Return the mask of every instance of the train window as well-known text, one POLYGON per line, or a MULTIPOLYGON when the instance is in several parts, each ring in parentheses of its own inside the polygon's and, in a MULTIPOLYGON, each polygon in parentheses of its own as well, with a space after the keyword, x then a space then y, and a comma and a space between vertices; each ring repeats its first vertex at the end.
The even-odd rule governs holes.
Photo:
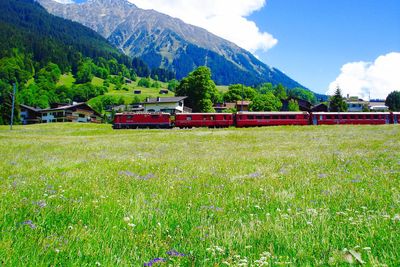
POLYGON ((256 119, 259 120, 263 118, 262 116, 256 116, 256 119))
POLYGON ((214 120, 214 116, 212 116, 211 115, 210 120, 214 120))
POLYGON ((296 116, 294 115, 289 115, 289 119, 293 119, 291 120, 296 119, 296 116))
POLYGON ((374 115, 374 119, 379 119, 379 115, 374 115))
POLYGON ((207 116, 205 115, 203 115, 203 120, 206 120, 207 118, 207 116))
POLYGON ((248 116, 248 119, 253 120, 254 118, 254 116, 248 116))
POLYGON ((192 116, 187 116, 186 119, 187 121, 191 121, 192 120, 192 116))
POLYGON ((152 115, 151 118, 154 119, 158 119, 160 117, 157 115, 152 115))
POLYGON ((271 116, 267 115, 269 116, 265 116, 265 119, 270 120, 271 118, 271 116))
POLYGON ((129 115, 128 114, 127 119, 132 119, 132 117, 133 116, 129 115))
POLYGON ((287 119, 287 116, 286 115, 282 115, 281 118, 282 119, 287 119))

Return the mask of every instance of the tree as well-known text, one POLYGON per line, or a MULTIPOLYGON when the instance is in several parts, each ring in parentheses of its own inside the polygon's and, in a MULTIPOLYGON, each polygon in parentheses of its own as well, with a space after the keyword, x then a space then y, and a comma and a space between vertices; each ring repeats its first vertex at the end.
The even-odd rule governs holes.
POLYGON ((286 90, 284 86, 282 84, 278 84, 274 89, 274 95, 279 99, 283 100, 287 98, 286 90))
POLYGON ((94 76, 94 70, 96 66, 94 64, 91 59, 86 59, 79 65, 77 74, 76 75, 76 83, 82 84, 86 83, 91 82, 94 76))
POLYGON ((329 109, 332 112, 340 112, 347 111, 348 107, 341 94, 341 91, 339 87, 337 87, 337 88, 334 95, 330 98, 329 109))
POLYGON ((223 97, 224 101, 229 102, 235 102, 239 100, 247 100, 251 100, 257 95, 257 91, 255 89, 240 84, 237 84, 229 86, 228 90, 224 95, 223 97))
POLYGON ((316 97, 314 93, 308 90, 298 87, 297 87, 288 91, 288 93, 287 93, 289 97, 292 97, 300 99, 305 100, 313 104, 315 104, 317 101, 316 97))
POLYGON ((278 111, 282 108, 282 103, 279 98, 276 97, 273 93, 269 92, 265 93, 267 94, 260 94, 255 97, 250 105, 250 110, 255 111, 278 111))
POLYGON ((173 79, 169 81, 168 86, 168 90, 175 92, 177 87, 178 87, 179 83, 176 79, 173 79))
POLYGON ((150 88, 152 84, 151 85, 151 81, 150 78, 141 78, 138 83, 138 86, 148 88, 150 88))
POLYGON ((220 95, 213 80, 211 78, 211 70, 203 65, 192 72, 186 77, 180 83, 176 90, 176 96, 185 96, 189 97, 184 102, 195 112, 208 112, 213 111, 212 104, 220 100, 220 95))
MULTIPOLYGON (((1 80, 0 81, 0 124, 10 124, 11 119, 12 101, 13 87, 9 84, 1 80)), ((19 114, 19 106, 18 97, 15 98, 14 118, 14 122, 18 122, 19 114)))
POLYGON ((391 111, 400 111, 400 91, 392 91, 387 97, 385 101, 385 105, 388 106, 391 111))
POLYGON ((297 111, 301 110, 299 108, 298 102, 296 100, 292 99, 290 101, 289 99, 288 106, 288 111, 297 111))

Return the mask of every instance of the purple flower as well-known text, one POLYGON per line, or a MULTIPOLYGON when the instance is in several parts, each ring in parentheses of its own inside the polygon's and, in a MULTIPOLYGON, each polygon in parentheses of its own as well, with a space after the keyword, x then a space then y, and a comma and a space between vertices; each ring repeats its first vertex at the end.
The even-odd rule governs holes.
POLYGON ((258 172, 255 172, 248 175, 250 178, 256 178, 262 175, 258 172))
POLYGON ((21 223, 23 225, 28 225, 31 229, 35 229, 36 227, 36 225, 30 220, 28 220, 21 223))
POLYGON ((119 175, 123 175, 131 177, 136 176, 137 176, 137 175, 129 171, 121 171, 120 170, 119 175))
POLYGON ((173 250, 168 251, 166 254, 173 257, 183 257, 187 256, 186 254, 178 252, 177 251, 173 249, 173 250))
POLYGON ((45 208, 47 205, 47 203, 43 200, 41 200, 35 203, 35 204, 41 208, 45 208))
POLYGON ((155 258, 150 261, 146 263, 144 263, 144 266, 153 266, 153 264, 158 263, 166 262, 167 260, 163 258, 155 258))

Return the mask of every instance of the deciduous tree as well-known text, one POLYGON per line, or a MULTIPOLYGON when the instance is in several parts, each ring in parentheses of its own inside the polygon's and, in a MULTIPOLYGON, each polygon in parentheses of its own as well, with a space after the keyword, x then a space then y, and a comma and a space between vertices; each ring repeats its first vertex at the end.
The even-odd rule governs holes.
POLYGON ((387 105, 391 111, 400 111, 400 91, 392 91, 387 97, 385 103, 386 107, 387 105))

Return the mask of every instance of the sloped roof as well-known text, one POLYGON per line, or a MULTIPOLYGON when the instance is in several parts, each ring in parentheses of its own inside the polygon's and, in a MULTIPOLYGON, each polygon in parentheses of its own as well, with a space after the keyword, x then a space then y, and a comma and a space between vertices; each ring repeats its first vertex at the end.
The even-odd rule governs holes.
POLYGON ((36 112, 38 112, 42 109, 38 109, 27 105, 21 104, 20 103, 20 107, 24 107, 23 108, 36 112))
POLYGON ((160 103, 173 103, 181 101, 187 98, 187 96, 180 96, 178 97, 164 97, 150 98, 146 99, 146 100, 143 104, 160 103))

